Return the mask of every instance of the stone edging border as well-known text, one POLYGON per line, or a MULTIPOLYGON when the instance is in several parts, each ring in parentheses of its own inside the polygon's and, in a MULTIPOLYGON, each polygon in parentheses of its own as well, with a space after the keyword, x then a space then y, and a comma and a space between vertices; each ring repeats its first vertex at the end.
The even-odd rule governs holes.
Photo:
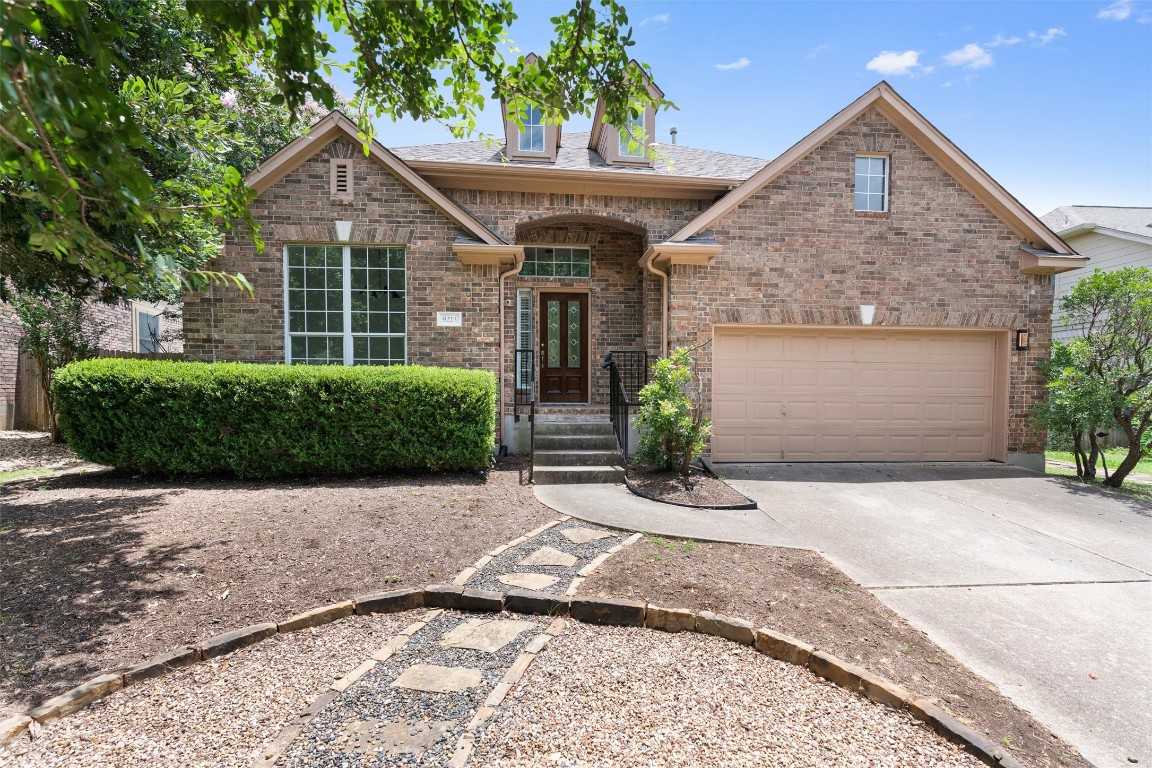
MULTIPOLYGON (((564 595, 520 589, 501 592, 473 589, 457 584, 441 584, 371 594, 305 611, 279 623, 268 622, 230 631, 192 645, 180 646, 141 663, 103 674, 47 701, 32 710, 0 721, 0 746, 10 743, 34 723, 44 725, 72 714, 126 686, 152 679, 198 662, 222 656, 279 634, 323 625, 352 615, 387 614, 422 608, 440 609, 426 614, 321 695, 264 750, 278 756, 300 729, 338 694, 370 670, 385 652, 388 656, 443 609, 479 612, 506 612, 574 619, 588 624, 638 627, 669 632, 694 631, 750 646, 769 657, 809 669, 815 675, 884 706, 911 714, 945 739, 959 745, 990 766, 1001 768, 1024 768, 1006 750, 959 721, 929 699, 918 697, 899 685, 790 636, 765 628, 755 628, 751 622, 706 611, 662 607, 639 600, 564 595)), ((458 745, 452 765, 463 765, 472 747, 467 733, 458 745)), ((554 621, 547 634, 558 634, 564 624, 554 621)), ((515 680, 499 685, 505 695, 515 680)), ((484 720, 473 719, 468 734, 484 720)), ((558 521, 533 532, 538 533, 563 521, 558 521)), ((256 765, 267 764, 262 757, 256 765)))

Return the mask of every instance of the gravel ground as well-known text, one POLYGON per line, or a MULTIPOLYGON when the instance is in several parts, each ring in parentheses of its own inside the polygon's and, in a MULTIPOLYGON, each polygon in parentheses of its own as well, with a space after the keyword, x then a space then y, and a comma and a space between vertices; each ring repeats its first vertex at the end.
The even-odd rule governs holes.
POLYGON ((338 697, 306 727, 276 764, 288 768, 318 768, 322 766, 447 766, 458 739, 469 721, 527 644, 548 626, 547 621, 523 616, 446 612, 421 629, 388 661, 377 666, 338 697), (441 647, 440 642, 445 634, 465 621, 479 618, 501 618, 528 621, 538 625, 537 631, 524 631, 513 641, 492 653, 477 650, 441 647), (435 693, 392 687, 392 683, 408 668, 416 663, 481 670, 483 684, 457 693, 435 693), (422 753, 389 753, 382 743, 382 727, 402 720, 435 728, 441 736, 422 753))
POLYGON ((189 768, 196 766, 249 766, 267 743, 336 679, 348 673, 425 610, 380 616, 352 617, 322 627, 274 637, 223 658, 197 664, 164 677, 126 688, 67 718, 48 725, 31 745, 24 736, 6 750, 0 746, 0 765, 29 768, 53 766, 119 768, 135 766, 189 768))
POLYGON ((903 768, 977 766, 981 763, 904 715, 872 703, 815 678, 805 670, 767 658, 747 647, 699 634, 667 634, 650 630, 594 627, 571 622, 534 663, 494 719, 481 728, 471 764, 504 768, 515 766, 899 766, 903 768))
POLYGON ((624 540, 629 534, 611 530, 580 521, 568 521, 552 528, 513 548, 501 553, 474 575, 468 582, 468 588, 503 591, 513 588, 497 580, 500 575, 512 573, 536 573, 557 577, 558 581, 553 585, 538 591, 563 594, 579 571, 598 555, 624 540), (551 547, 577 557, 576 565, 566 567, 554 566, 519 566, 519 562, 542 547, 551 547), (586 528, 612 534, 609 538, 597 539, 578 546, 563 535, 562 531, 574 528, 586 528))

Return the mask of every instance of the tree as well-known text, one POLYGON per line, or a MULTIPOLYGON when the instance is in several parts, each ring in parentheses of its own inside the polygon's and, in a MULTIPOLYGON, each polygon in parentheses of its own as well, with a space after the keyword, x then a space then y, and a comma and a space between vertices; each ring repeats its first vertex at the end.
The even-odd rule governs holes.
POLYGON ((1070 347, 1056 340, 1052 346, 1050 358, 1041 365, 1041 369, 1047 379, 1050 392, 1047 402, 1037 408, 1037 415, 1049 431, 1048 443, 1060 446, 1071 445, 1076 464, 1076 476, 1089 481, 1094 480, 1101 451, 1096 433, 1099 428, 1112 422, 1110 398, 1106 386, 1089 375, 1079 364, 1070 347))
POLYGON ((1061 302, 1066 322, 1083 334, 1057 350, 1060 357, 1049 371, 1049 386, 1056 397, 1067 404, 1069 412, 1088 433, 1095 433, 1092 423, 1103 410, 1126 435, 1129 445, 1127 455, 1103 484, 1118 488, 1139 461, 1152 419, 1152 272, 1145 268, 1126 268, 1109 272, 1098 270, 1078 283, 1061 302))
POLYGON ((35 362, 37 374, 47 400, 51 433, 54 441, 59 439, 55 398, 52 386, 55 371, 71 362, 97 356, 100 342, 109 327, 107 322, 102 321, 92 312, 92 304, 79 297, 62 292, 34 295, 17 293, 12 296, 11 306, 22 333, 19 343, 21 349, 31 354, 35 362))
MULTIPOLYGON (((247 194, 240 180, 262 158, 304 131, 324 110, 313 101, 301 104, 297 113, 270 103, 276 91, 269 78, 212 48, 208 34, 186 12, 181 0, 102 0, 98 3, 60 2, 32 5, 29 0, 9 0, 0 60, 5 72, 0 88, 5 110, 0 126, 0 269, 20 291, 93 295, 104 300, 132 297, 174 300, 180 293, 179 275, 196 284, 217 277, 201 270, 220 248, 220 224, 242 213, 247 194)), ((0 285, 0 299, 10 285, 0 285)))
POLYGON ((703 410, 693 399, 693 395, 699 392, 698 382, 694 382, 689 350, 677 347, 668 357, 658 360, 653 367, 653 379, 639 391, 640 406, 637 412, 636 424, 641 433, 636 460, 654 467, 676 471, 687 477, 690 471, 690 465, 703 449, 711 430, 710 422, 703 417, 703 410))
POLYGON ((416 4, 379 0, 299 0, 295 2, 250 2, 246 0, 40 0, 2 0, 6 14, 0 50, 2 116, 0 120, 0 271, 22 288, 137 297, 166 284, 170 292, 224 277, 204 270, 220 228, 245 223, 260 246, 258 231, 246 209, 252 194, 243 183, 245 159, 257 155, 223 113, 226 93, 265 92, 248 104, 263 113, 299 116, 316 103, 326 110, 339 106, 339 95, 328 81, 335 49, 321 27, 322 18, 355 41, 355 60, 345 65, 356 81, 355 111, 367 142, 373 117, 411 117, 448 123, 458 136, 474 132, 487 80, 493 98, 537 102, 548 120, 588 112, 603 95, 609 120, 618 125, 650 104, 663 105, 645 86, 646 69, 628 58, 631 36, 624 9, 614 0, 580 0, 573 10, 552 20, 557 34, 548 54, 530 65, 523 55, 507 61, 500 52, 515 16, 509 0, 431 0, 416 4))

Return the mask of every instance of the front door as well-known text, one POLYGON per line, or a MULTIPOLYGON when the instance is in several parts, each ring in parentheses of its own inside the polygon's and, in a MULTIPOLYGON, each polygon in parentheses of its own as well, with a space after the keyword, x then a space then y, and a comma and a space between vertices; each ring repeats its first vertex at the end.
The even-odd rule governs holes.
POLYGON ((540 293, 540 337, 540 400, 546 403, 588 403, 588 293, 540 293))

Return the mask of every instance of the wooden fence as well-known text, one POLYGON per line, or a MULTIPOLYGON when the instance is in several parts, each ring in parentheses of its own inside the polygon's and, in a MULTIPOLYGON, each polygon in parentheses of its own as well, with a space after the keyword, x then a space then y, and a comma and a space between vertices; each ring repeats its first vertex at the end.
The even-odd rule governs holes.
MULTIPOLYGON (((41 384, 38 367, 34 357, 29 353, 22 351, 18 355, 15 394, 14 429, 23 430, 48 431, 50 427, 50 421, 47 396, 41 384)), ((122 358, 179 360, 184 359, 183 353, 140 353, 112 350, 100 350, 98 356, 102 358, 122 358)))

